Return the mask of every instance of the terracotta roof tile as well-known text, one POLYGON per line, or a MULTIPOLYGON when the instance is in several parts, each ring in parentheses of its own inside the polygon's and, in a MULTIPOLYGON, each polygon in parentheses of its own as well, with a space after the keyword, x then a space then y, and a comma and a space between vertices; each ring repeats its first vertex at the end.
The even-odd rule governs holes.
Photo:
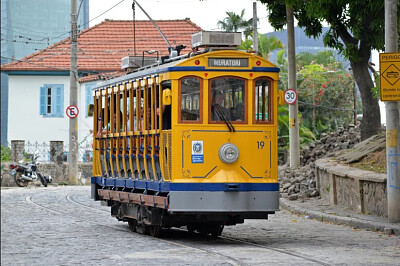
MULTIPOLYGON (((106 72, 119 71, 121 67, 121 59, 126 56, 134 54, 133 21, 106 20, 101 23, 80 32, 78 39, 78 70, 82 72, 106 72)), ((21 59, 1 66, 1 71, 69 71, 70 64, 69 37, 55 44, 21 59)), ((155 22, 164 34, 172 46, 181 44, 187 46, 181 53, 185 53, 189 52, 191 47, 191 35, 196 32, 203 30, 187 18, 186 20, 160 20, 155 22)), ((161 56, 168 55, 168 46, 151 21, 136 21, 136 51, 137 55, 142 55, 143 51, 154 50, 158 50, 161 56)))

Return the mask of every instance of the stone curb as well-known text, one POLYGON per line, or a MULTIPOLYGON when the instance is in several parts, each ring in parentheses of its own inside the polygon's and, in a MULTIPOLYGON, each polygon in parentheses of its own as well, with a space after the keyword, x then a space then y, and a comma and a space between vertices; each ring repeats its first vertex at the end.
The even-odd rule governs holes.
POLYGON ((305 215, 322 222, 323 221, 329 222, 340 225, 346 225, 355 228, 365 229, 370 231, 383 232, 395 235, 400 237, 400 224, 382 223, 373 221, 363 220, 358 218, 352 217, 346 217, 335 215, 330 214, 319 211, 310 210, 297 206, 292 202, 290 202, 286 199, 280 197, 280 205, 282 208, 293 212, 293 213, 305 215))

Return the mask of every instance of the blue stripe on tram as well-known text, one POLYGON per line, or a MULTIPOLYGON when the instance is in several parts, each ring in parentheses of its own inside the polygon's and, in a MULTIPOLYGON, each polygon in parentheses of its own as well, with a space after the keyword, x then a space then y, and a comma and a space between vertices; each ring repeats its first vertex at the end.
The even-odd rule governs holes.
POLYGON ((139 189, 155 191, 161 192, 178 191, 279 191, 279 183, 179 183, 161 182, 153 181, 139 180, 116 178, 92 177, 90 182, 93 184, 97 184, 103 187, 120 187, 130 189, 139 189))

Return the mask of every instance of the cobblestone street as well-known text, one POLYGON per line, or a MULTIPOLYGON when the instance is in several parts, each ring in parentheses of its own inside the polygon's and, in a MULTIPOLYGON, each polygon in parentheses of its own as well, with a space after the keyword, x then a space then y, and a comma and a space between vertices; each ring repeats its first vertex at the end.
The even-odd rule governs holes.
POLYGON ((400 237, 393 236, 325 223, 292 214, 286 211, 281 211, 267 220, 249 220, 241 225, 225 227, 222 237, 215 239, 194 234, 182 229, 173 229, 164 231, 160 239, 130 232, 127 223, 119 222, 110 216, 110 207, 106 207, 90 199, 90 187, 86 186, 79 187, 15 188, 1 190, 1 265, 72 265, 76 264, 95 265, 261 265, 335 265, 339 264, 356 265, 398 265, 400 258, 400 237))

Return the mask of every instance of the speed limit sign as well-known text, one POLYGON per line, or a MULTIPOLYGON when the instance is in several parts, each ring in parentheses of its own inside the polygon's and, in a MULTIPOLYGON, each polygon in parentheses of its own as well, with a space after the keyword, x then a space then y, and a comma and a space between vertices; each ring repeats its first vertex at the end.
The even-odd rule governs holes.
POLYGON ((287 104, 292 105, 296 103, 297 99, 297 92, 293 89, 287 89, 284 94, 284 100, 287 104))

